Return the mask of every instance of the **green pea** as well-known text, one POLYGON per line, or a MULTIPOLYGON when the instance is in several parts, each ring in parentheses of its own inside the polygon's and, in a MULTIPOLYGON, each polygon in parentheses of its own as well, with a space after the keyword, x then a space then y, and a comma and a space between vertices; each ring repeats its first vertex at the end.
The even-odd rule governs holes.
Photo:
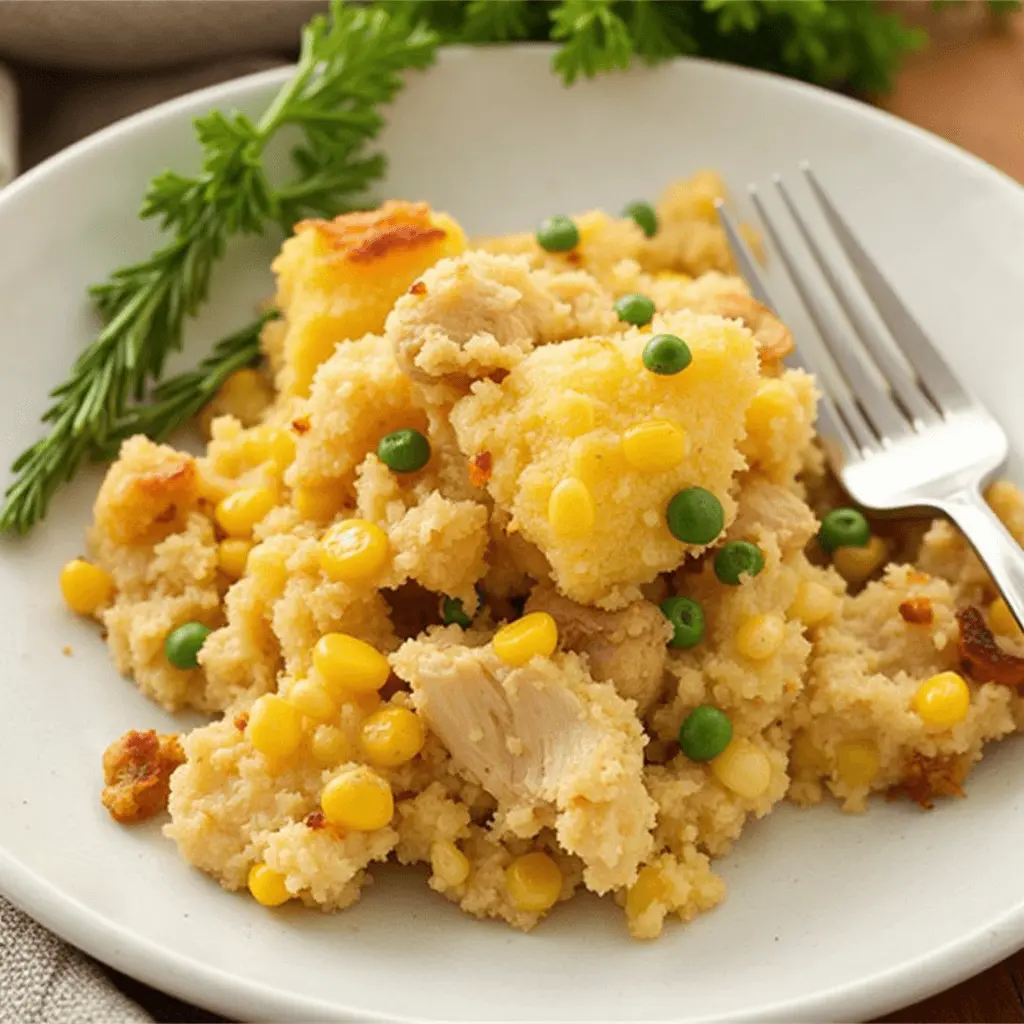
POLYGON ((630 218, 635 221, 647 237, 652 237, 656 234, 658 226, 657 215, 651 204, 643 201, 635 201, 626 205, 623 211, 623 216, 630 218))
POLYGON ((670 501, 667 508, 666 517, 670 532, 679 540, 689 544, 700 545, 708 544, 718 536, 724 527, 724 511, 720 502, 711 492, 699 487, 692 487, 676 493, 670 501))
POLYGON ((674 596, 665 600, 660 606, 662 611, 673 627, 674 633, 668 644, 669 648, 686 649, 695 646, 702 640, 705 630, 705 615, 699 603, 685 596, 674 596))
POLYGON ((632 293, 621 296, 614 304, 614 309, 620 320, 638 327, 650 323, 655 311, 655 304, 647 297, 638 293, 632 293))
POLYGON ((818 536, 819 542, 823 550, 831 552, 840 547, 864 547, 869 543, 871 536, 870 526, 862 513, 855 509, 845 507, 832 510, 823 517, 818 536))
POLYGON ((678 336, 667 334, 661 334, 650 338, 643 351, 643 362, 647 369, 658 375, 674 375, 688 367, 692 361, 692 354, 687 344, 678 336))
POLYGON ((423 434, 414 429, 407 428, 393 432, 382 437, 378 445, 377 454, 381 461, 393 471, 399 473, 408 473, 415 472, 423 468, 429 460, 431 452, 429 441, 423 434))
POLYGON ((720 582, 729 585, 738 585, 742 575, 757 576, 764 567, 764 559, 761 551, 756 545, 745 541, 731 541, 722 546, 716 556, 714 562, 715 573, 720 582))
POLYGON ((578 228, 571 218, 561 215, 554 215, 544 220, 537 229, 536 236, 539 245, 548 252, 563 252, 570 251, 578 245, 580 238, 578 228))
POLYGON ((442 622, 446 625, 456 624, 464 628, 471 626, 472 620, 465 610, 461 599, 444 596, 442 601, 441 610, 442 622))
POLYGON ((175 667, 184 670, 198 668, 198 655, 212 629, 197 621, 190 621, 172 630, 165 639, 165 653, 168 660, 175 667))
POLYGON ((709 761, 723 753, 732 739, 733 731, 731 723, 727 715, 718 708, 708 705, 702 705, 694 709, 683 722, 679 731, 679 742, 683 753, 691 760, 701 762, 709 761))

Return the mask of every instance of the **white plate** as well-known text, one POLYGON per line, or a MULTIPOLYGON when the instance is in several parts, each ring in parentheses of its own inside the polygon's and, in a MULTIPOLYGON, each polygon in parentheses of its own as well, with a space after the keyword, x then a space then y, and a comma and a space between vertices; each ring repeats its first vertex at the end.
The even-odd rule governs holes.
MULTIPOLYGON (((970 779, 969 796, 928 814, 880 800, 866 817, 844 817, 829 806, 802 813, 787 807, 746 831, 735 853, 720 864, 731 889, 726 904, 689 927, 672 926, 657 944, 632 943, 616 907, 583 898, 561 908, 530 937, 464 917, 410 871, 385 871, 355 909, 332 917, 290 909, 270 914, 188 869, 154 827, 130 830, 113 825, 98 802, 101 751, 128 727, 174 728, 174 723, 116 676, 94 631, 65 613, 55 583, 60 563, 80 550, 97 474, 61 494, 46 524, 26 541, 4 542, 0 562, 1 680, 0 889, 54 930, 112 965, 184 998, 237 1017, 669 1019, 865 1018, 944 988, 1002 958, 1024 941, 1024 744, 1002 744, 970 779)), ((430 201, 455 213, 472 232, 524 228, 544 215, 654 195, 668 180, 706 166, 720 167, 735 188, 808 156, 937 341, 1018 440, 1024 437, 1020 295, 1024 294, 1024 191, 953 147, 865 106, 776 78, 691 60, 565 88, 547 71, 548 50, 514 49, 449 52, 398 99, 384 143, 393 163, 387 194, 430 201)), ((83 290, 111 269, 149 251, 153 236, 133 216, 146 180, 167 164, 179 168, 194 154, 188 122, 213 106, 259 110, 284 75, 275 71, 195 94, 115 126, 54 159, 0 195, 0 463, 36 437, 43 399, 95 326, 83 290)), ((268 290, 270 241, 235 251, 197 336, 207 339, 250 316, 249 304, 268 290)))

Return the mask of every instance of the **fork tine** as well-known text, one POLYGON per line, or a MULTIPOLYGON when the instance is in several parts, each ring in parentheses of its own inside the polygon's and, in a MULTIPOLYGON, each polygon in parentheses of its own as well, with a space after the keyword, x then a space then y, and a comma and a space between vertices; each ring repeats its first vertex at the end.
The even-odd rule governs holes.
POLYGON ((772 179, 806 245, 815 258, 843 310, 857 331, 861 342, 873 359, 909 416, 919 427, 938 418, 936 411, 923 396, 921 391, 904 366, 897 362, 889 351, 881 334, 865 313, 864 301, 851 290, 843 274, 839 272, 833 260, 825 254, 787 187, 779 175, 772 179))
POLYGON ((807 162, 801 164, 801 170, 818 201, 841 246, 897 345, 918 377, 920 384, 937 408, 946 412, 970 404, 970 399, 946 363, 858 241, 821 185, 807 162))
MULTIPOLYGON (((715 203, 718 216, 741 273, 755 298, 778 315, 778 304, 774 301, 757 259, 744 238, 734 218, 720 198, 715 203)), ((858 455, 860 446, 854 439, 841 415, 837 411, 828 393, 823 393, 819 402, 819 434, 839 447, 843 462, 858 455)), ((805 369, 809 369, 798 351, 789 356, 789 362, 805 369)), ((820 385, 823 378, 820 374, 816 374, 820 385)), ((830 451, 830 455, 835 461, 836 453, 830 451)))
POLYGON ((784 241, 773 216, 769 213, 756 188, 750 186, 750 195, 794 284, 816 327, 826 349, 839 368, 857 399, 857 404, 836 397, 836 403, 861 446, 868 449, 877 447, 877 439, 898 437, 908 433, 908 425, 888 395, 870 378, 857 358, 847 334, 816 295, 803 272, 797 265, 784 241))

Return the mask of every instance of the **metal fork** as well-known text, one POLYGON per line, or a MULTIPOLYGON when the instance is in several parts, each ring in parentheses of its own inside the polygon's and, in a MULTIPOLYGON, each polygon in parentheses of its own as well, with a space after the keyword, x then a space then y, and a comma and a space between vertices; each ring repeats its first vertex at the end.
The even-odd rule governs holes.
MULTIPOLYGON (((949 517, 963 532, 986 567, 1018 623, 1024 629, 1024 553, 984 500, 981 489, 1005 466, 1009 451, 1004 431, 982 405, 968 393, 862 247, 806 162, 800 168, 818 207, 820 226, 812 226, 811 201, 798 201, 777 174, 772 181, 786 217, 772 213, 757 187, 750 186, 751 197, 777 254, 823 343, 823 353, 802 345, 797 361, 816 374, 820 391, 819 428, 832 467, 854 500, 879 514, 937 511, 949 517), (829 255, 827 235, 843 254, 829 255), (787 242, 794 226, 802 244, 787 242)), ((756 299, 787 320, 769 290, 764 272, 744 240, 731 213, 719 201, 718 214, 743 275, 756 299)))

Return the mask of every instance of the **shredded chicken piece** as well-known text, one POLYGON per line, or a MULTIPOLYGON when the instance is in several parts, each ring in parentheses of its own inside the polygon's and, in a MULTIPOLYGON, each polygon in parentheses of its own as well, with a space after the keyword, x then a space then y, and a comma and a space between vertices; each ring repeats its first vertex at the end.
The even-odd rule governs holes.
POLYGON ((497 831, 530 837, 546 826, 554 827, 560 846, 583 861, 585 885, 599 894, 632 883, 651 850, 656 807, 645 788, 642 778, 644 734, 630 704, 622 700, 610 685, 593 682, 578 656, 560 653, 549 659, 535 658, 522 667, 512 668, 500 662, 490 646, 467 647, 460 644, 461 630, 433 630, 430 639, 406 642, 391 659, 396 674, 411 684, 414 704, 463 772, 498 799, 497 831))
POLYGON ((581 605, 562 596, 549 584, 542 584, 533 591, 525 608, 525 612, 546 611, 555 619, 563 646, 587 657, 589 671, 597 682, 611 681, 621 697, 636 701, 638 712, 641 716, 657 701, 662 689, 668 642, 672 636, 672 629, 665 616, 655 604, 645 600, 638 601, 619 611, 612 612, 581 605))
POLYGON ((1003 650, 999 645, 977 608, 969 606, 957 612, 957 620, 960 628, 959 651, 966 670, 975 682, 992 682, 1013 686, 1024 686, 1024 659, 1003 650))
POLYGON ((400 299, 388 319, 386 329, 400 367, 419 384, 438 388, 438 394, 455 395, 467 391, 473 379, 502 375, 517 365, 536 345, 585 334, 615 323, 609 301, 595 282, 582 272, 553 273, 531 269, 527 259, 472 251, 456 259, 443 260, 423 275, 422 289, 400 299))
POLYGON ((177 734, 159 734, 154 730, 142 732, 133 730, 126 733, 107 748, 103 756, 103 765, 105 786, 102 793, 102 803, 116 821, 125 824, 145 820, 165 809, 168 801, 170 776, 175 769, 186 761, 177 734))
POLYGON ((817 531, 818 521, 809 506, 789 488, 772 482, 756 475, 751 475, 741 485, 737 515, 727 534, 728 540, 739 539, 756 541, 760 538, 774 537, 783 553, 800 550, 817 531))

